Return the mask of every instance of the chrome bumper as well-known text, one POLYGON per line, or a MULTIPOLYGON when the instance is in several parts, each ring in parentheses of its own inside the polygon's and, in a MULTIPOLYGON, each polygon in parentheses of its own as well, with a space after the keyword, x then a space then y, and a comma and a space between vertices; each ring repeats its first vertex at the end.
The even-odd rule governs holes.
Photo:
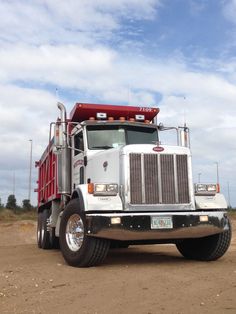
POLYGON ((147 213, 108 213, 86 213, 87 227, 87 235, 95 237, 117 240, 135 241, 142 240, 172 240, 190 238, 199 238, 220 233, 228 229, 228 219, 226 213, 223 211, 198 211, 192 212, 176 212, 154 213, 155 212, 147 213), (151 229, 151 216, 164 217, 172 217, 173 228, 169 229, 151 229), (121 224, 111 224, 111 217, 121 217, 121 224), (200 216, 208 216, 208 221, 204 222, 200 220, 200 216))

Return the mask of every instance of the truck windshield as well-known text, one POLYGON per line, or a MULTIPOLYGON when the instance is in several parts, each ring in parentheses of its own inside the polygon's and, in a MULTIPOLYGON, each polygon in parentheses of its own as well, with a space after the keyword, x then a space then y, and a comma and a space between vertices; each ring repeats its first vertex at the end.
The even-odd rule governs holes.
POLYGON ((155 144, 158 140, 158 136, 157 129, 153 127, 126 126, 126 125, 121 126, 119 125, 108 125, 106 126, 87 126, 88 148, 92 150, 106 149, 113 148, 125 145, 134 144, 155 144))

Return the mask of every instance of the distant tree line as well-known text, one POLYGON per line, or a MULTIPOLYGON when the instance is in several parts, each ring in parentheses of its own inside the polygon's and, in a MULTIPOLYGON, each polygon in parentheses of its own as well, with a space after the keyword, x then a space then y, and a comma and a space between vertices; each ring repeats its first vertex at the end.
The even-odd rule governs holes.
POLYGON ((15 213, 26 212, 30 211, 35 210, 35 208, 30 202, 30 200, 26 199, 25 198, 22 202, 22 206, 19 206, 17 203, 17 202, 16 198, 14 194, 10 194, 8 197, 6 205, 3 204, 1 198, 0 199, 0 210, 7 209, 11 210, 15 213))

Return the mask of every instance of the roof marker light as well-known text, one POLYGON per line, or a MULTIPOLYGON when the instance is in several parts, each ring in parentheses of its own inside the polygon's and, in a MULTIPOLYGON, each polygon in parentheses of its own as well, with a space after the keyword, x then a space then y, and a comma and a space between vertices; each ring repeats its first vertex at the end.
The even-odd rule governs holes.
POLYGON ((108 117, 108 121, 114 121, 114 117, 108 117))
POLYGON ((107 114, 102 112, 98 112, 97 115, 96 113, 97 119, 107 119, 107 114))
POLYGON ((138 121, 144 121, 145 120, 145 116, 143 115, 135 115, 135 119, 138 121))
POLYGON ((135 119, 133 118, 129 118, 130 123, 131 122, 135 122, 135 119))
POLYGON ((94 121, 95 121, 95 118, 93 117, 89 117, 89 120, 94 121))
POLYGON ((121 121, 125 121, 126 120, 125 117, 119 117, 120 122, 121 121))

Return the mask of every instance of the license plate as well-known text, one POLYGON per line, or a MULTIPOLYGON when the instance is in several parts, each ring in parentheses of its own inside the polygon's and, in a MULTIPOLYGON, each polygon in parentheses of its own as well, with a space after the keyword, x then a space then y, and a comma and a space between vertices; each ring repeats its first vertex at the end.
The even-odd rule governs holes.
POLYGON ((173 229, 173 224, 172 217, 160 217, 154 216, 152 217, 151 218, 151 229, 173 229))

